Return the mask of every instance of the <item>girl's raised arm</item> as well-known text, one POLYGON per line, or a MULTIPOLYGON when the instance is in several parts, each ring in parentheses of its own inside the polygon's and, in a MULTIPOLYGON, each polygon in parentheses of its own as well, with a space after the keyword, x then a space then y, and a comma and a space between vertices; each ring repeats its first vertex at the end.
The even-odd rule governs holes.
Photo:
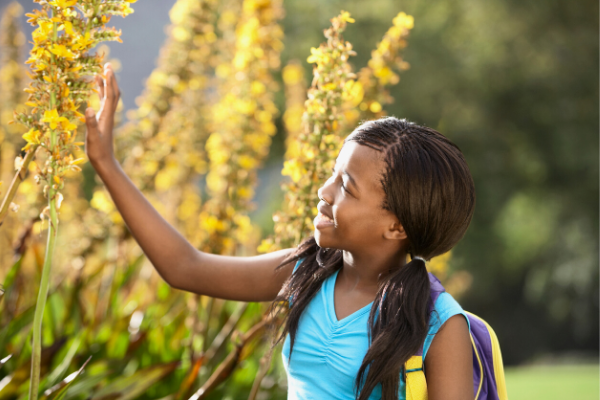
POLYGON ((160 215, 127 176, 114 156, 113 143, 113 133, 114 115, 120 95, 119 89, 111 67, 108 63, 105 68, 106 81, 100 77, 96 77, 102 102, 98 118, 90 107, 86 111, 86 123, 87 129, 85 145, 86 152, 92 165, 103 181, 130 231, 148 258, 165 281, 175 288, 213 297, 244 301, 266 301, 274 299, 285 281, 291 274, 293 267, 291 263, 278 271, 274 271, 294 249, 287 249, 267 254, 251 257, 230 257, 203 253, 196 249, 160 215))

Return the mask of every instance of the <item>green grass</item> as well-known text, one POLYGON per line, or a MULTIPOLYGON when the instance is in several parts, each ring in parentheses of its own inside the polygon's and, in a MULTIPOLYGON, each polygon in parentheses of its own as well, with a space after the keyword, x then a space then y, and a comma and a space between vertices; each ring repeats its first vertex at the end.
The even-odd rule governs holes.
POLYGON ((557 366, 534 366, 505 368, 508 400, 534 400, 538 399, 549 400, 598 400, 600 396, 599 383, 599 376, 600 370, 598 365, 561 365, 557 366))

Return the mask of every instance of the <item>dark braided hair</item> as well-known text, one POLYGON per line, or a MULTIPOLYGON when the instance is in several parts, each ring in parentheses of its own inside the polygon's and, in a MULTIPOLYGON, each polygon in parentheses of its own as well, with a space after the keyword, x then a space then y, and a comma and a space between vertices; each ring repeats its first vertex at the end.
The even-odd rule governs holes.
MULTIPOLYGON (((449 251, 464 235, 471 221, 475 204, 474 184, 466 161, 459 148, 436 130, 392 117, 362 123, 348 136, 345 142, 354 141, 384 154, 386 169, 381 181, 385 194, 385 199, 381 207, 395 214, 405 230, 408 240, 406 251, 413 260, 394 270, 381 281, 368 319, 369 347, 356 377, 357 400, 366 400, 378 383, 382 384, 382 400, 397 400, 401 374, 405 363, 423 345, 428 329, 430 292, 428 275, 423 261, 414 257, 429 259, 449 251)), ((281 333, 273 343, 277 343, 290 333, 290 359, 301 314, 318 291, 325 280, 343 266, 342 251, 320 248, 312 236, 298 246, 297 250, 280 266, 302 259, 301 264, 284 285, 273 304, 292 299, 281 333)))

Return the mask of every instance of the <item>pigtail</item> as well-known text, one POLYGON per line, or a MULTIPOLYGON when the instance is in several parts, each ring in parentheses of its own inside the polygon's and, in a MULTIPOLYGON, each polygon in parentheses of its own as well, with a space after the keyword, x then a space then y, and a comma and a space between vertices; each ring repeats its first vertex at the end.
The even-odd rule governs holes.
POLYGON ((325 280, 343 266, 342 252, 338 250, 319 247, 315 240, 312 236, 301 244, 293 255, 282 263, 278 268, 293 262, 303 260, 296 270, 284 284, 281 290, 272 304, 271 312, 284 315, 282 322, 275 330, 281 333, 273 340, 272 347, 285 338, 286 334, 290 333, 290 353, 287 357, 291 360, 298 324, 302 313, 319 290, 325 280), (287 313, 279 307, 273 306, 282 303, 290 304, 287 313))
POLYGON ((369 318, 369 340, 370 346, 364 358, 356 379, 357 400, 366 400, 378 383, 382 383, 382 400, 398 399, 399 381, 405 362, 418 351, 423 344, 428 328, 428 310, 430 294, 430 285, 425 263, 422 259, 413 259, 407 264, 393 272, 380 288, 373 303, 369 318))
POLYGON ((357 128, 346 140, 380 149, 386 162, 386 169, 381 182, 386 197, 382 208, 395 214, 406 232, 409 242, 407 251, 413 258, 410 262, 394 271, 381 285, 369 317, 369 347, 356 379, 357 399, 366 400, 378 383, 382 383, 382 400, 398 400, 399 382, 404 364, 423 344, 427 334, 429 315, 430 284, 424 260, 416 255, 429 259, 449 251, 464 235, 472 218, 475 202, 474 184, 464 157, 457 146, 435 130, 391 117, 387 117, 379 120, 366 122, 357 128))

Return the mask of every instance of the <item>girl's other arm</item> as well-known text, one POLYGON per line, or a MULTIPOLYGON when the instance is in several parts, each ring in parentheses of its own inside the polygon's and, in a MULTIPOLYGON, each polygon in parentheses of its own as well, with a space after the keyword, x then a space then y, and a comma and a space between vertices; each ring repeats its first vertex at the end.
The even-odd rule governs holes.
POLYGON ((459 314, 451 317, 445 322, 435 336, 427 353, 426 364, 426 377, 429 400, 474 400, 472 346, 467 322, 463 315, 459 314))
POLYGON ((291 274, 293 268, 291 264, 275 272, 275 268, 294 250, 288 249, 253 257, 228 257, 204 253, 197 250, 174 228, 160 215, 127 176, 114 156, 112 131, 114 122, 114 115, 120 94, 115 77, 109 64, 105 68, 106 81, 98 76, 97 81, 102 102, 101 109, 97 119, 92 108, 86 109, 86 152, 92 165, 103 181, 130 231, 148 258, 165 281, 176 288, 209 296, 242 301, 262 301, 273 300, 281 288, 283 283, 291 274))

